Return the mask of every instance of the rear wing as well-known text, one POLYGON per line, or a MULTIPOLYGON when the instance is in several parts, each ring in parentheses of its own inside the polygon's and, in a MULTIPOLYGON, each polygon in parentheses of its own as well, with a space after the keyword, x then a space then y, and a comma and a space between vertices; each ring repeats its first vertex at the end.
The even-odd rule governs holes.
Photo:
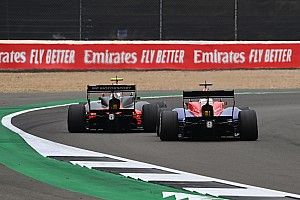
POLYGON ((189 99, 206 98, 234 98, 234 90, 213 90, 211 91, 183 91, 183 99, 189 99))
POLYGON ((136 92, 136 86, 134 85, 88 85, 87 88, 87 93, 93 93, 110 92, 136 92))
MULTIPOLYGON (((233 119, 233 113, 235 105, 235 101, 234 90, 214 90, 210 91, 183 91, 183 107, 185 103, 184 102, 185 99, 190 99, 213 98, 229 98, 233 99, 232 111, 231 115, 232 121, 233 119)), ((186 117, 186 113, 184 108, 184 114, 186 117)))

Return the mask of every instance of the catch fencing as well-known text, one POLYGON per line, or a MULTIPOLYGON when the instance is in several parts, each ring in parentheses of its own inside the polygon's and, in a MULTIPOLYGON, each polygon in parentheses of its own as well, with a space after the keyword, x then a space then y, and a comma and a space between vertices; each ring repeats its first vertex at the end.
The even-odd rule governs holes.
POLYGON ((25 0, 0 0, 0 39, 12 39, 60 40, 212 40, 217 41, 246 40, 250 41, 257 40, 280 40, 291 41, 300 39, 300 0, 294 0, 137 0, 25 0))

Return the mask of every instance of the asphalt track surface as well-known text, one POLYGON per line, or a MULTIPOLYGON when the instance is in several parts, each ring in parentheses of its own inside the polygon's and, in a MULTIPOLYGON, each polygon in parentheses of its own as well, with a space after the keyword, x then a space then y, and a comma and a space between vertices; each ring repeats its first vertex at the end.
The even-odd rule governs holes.
MULTIPOLYGON (((258 141, 252 142, 230 141, 219 141, 215 142, 197 141, 162 142, 152 133, 93 133, 71 134, 67 132, 66 122, 67 112, 67 108, 65 107, 33 112, 22 115, 13 119, 13 123, 24 130, 40 137, 61 143, 140 161, 185 171, 232 181, 273 189, 294 193, 299 193, 300 189, 300 122, 299 118, 300 112, 300 90, 296 93, 253 95, 237 95, 237 105, 243 106, 249 106, 253 108, 257 111, 260 136, 258 141)), ((37 94, 33 96, 26 94, 14 94, 3 96, 4 101, 3 105, 15 105, 39 102, 47 100, 70 99, 85 96, 81 93, 67 93, 65 94, 37 94), (14 97, 19 102, 15 102, 10 97, 14 97)), ((180 98, 167 98, 165 100, 170 108, 181 104, 180 98)), ((62 195, 71 195, 66 191, 60 191, 62 195)), ((40 186, 42 193, 44 186, 40 186)), ((15 174, 16 178, 20 175, 15 174)))
MULTIPOLYGON (((0 165, 0 199, 11 200, 32 200, 36 199, 41 200, 95 200, 96 198, 91 197, 77 193, 65 190, 42 183, 31 178, 23 175, 12 170, 7 168, 6 166, 0 165)), ((0 107, 14 107, 20 105, 25 105, 35 103, 39 103, 64 99, 71 98, 82 98, 82 94, 76 93, 68 93, 64 94, 54 93, 44 93, 40 94, 36 93, 32 94, 24 93, 14 93, 10 94, 4 93, 0 94, 0 107)))

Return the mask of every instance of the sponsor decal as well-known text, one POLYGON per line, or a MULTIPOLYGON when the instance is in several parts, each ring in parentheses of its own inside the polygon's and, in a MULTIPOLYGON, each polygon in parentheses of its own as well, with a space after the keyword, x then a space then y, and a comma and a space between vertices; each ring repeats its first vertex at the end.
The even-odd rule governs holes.
POLYGON ((240 42, 234 43, 180 43, 173 42, 165 43, 119 43, 121 44, 114 43, 110 44, 106 43, 96 43, 70 42, 61 44, 57 43, 23 43, 21 41, 11 44, 7 42, 3 43, 0 42, 0 69, 5 70, 16 70, 20 69, 24 70, 41 69, 49 70, 53 69, 58 70, 91 70, 148 69, 167 69, 190 70, 229 69, 276 68, 300 68, 300 43, 244 43, 240 42))
POLYGON ((87 89, 89 93, 90 92, 94 92, 111 91, 135 91, 136 88, 135 85, 88 85, 87 89))

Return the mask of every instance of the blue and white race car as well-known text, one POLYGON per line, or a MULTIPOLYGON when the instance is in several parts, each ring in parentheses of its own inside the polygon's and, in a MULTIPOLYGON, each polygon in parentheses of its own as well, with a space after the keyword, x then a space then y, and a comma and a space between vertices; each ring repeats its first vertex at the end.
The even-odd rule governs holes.
POLYGON ((208 90, 207 86, 213 85, 211 84, 205 83, 200 85, 206 87, 201 91, 183 91, 183 107, 173 109, 172 111, 164 110, 159 111, 159 120, 157 130, 157 134, 162 141, 169 141, 188 138, 219 139, 223 139, 227 138, 245 140, 257 140, 258 138, 257 116, 255 111, 248 108, 244 109, 241 109, 235 106, 235 101, 234 90, 208 90), (231 100, 231 105, 222 99, 231 100))

